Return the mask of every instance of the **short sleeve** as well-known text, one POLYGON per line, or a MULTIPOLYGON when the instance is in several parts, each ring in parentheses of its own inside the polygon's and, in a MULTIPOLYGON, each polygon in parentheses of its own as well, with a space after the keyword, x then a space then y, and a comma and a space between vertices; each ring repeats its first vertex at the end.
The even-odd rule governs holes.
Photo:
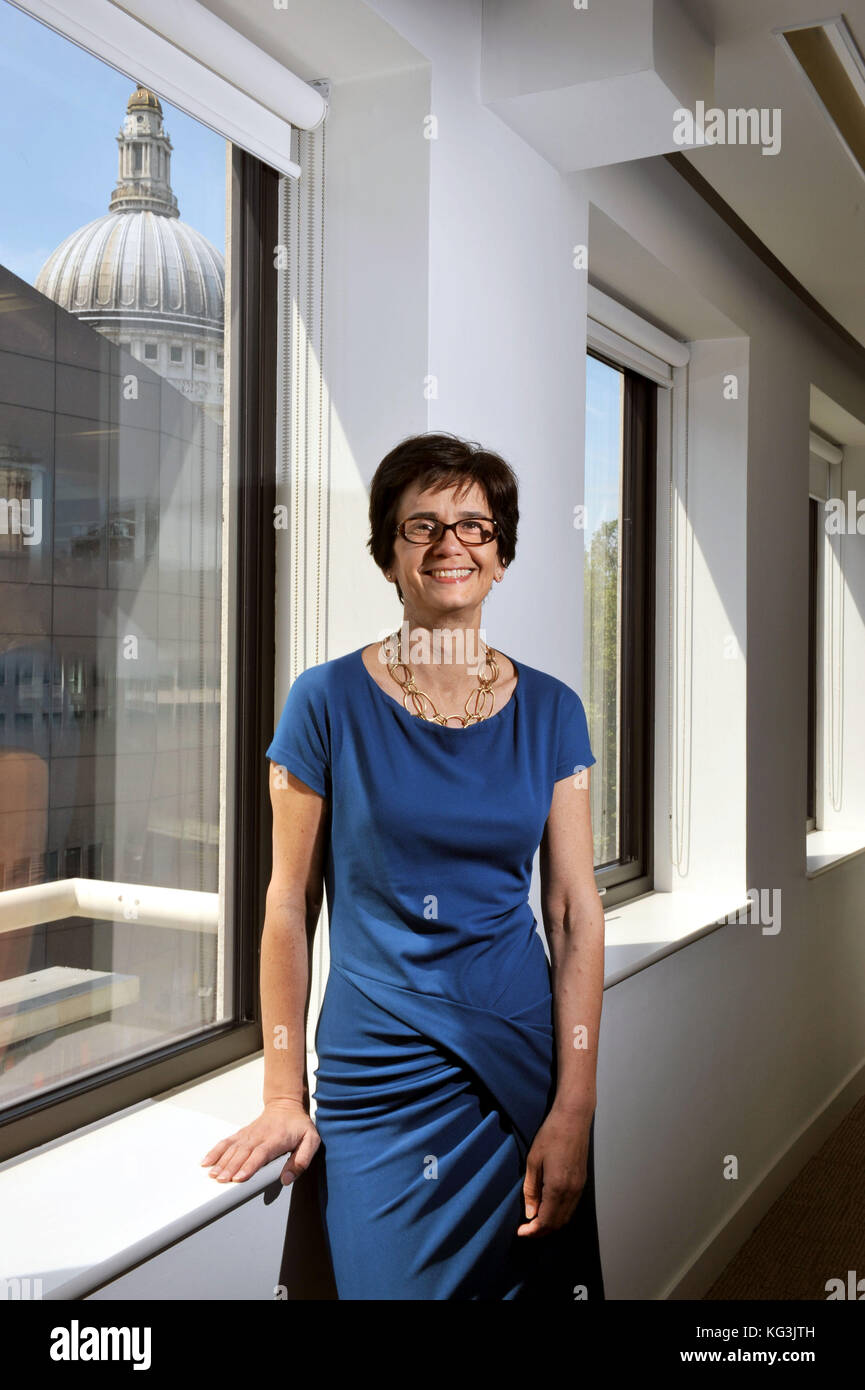
POLYGON ((587 719, 582 701, 577 693, 566 686, 559 710, 557 749, 557 759, 555 771, 555 781, 585 770, 597 761, 590 746, 587 719))
POLYGON ((324 697, 317 671, 314 666, 298 674, 289 690, 272 740, 266 751, 266 757, 278 765, 283 766, 318 794, 325 797, 330 796, 330 745, 324 697))

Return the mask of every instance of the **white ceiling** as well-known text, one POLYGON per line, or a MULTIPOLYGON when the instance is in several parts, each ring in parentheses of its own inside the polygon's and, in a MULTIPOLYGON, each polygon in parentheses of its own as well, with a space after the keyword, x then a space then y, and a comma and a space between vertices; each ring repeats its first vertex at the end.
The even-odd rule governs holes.
MULTIPOLYGON (((800 282, 859 342, 865 344, 865 178, 856 168, 782 44, 771 32, 774 27, 836 17, 841 8, 830 0, 683 0, 685 7, 715 45, 715 90, 712 104, 723 109, 755 106, 781 109, 781 151, 775 156, 763 156, 758 147, 717 145, 683 151, 685 157, 800 282)), ((842 13, 861 50, 865 54, 865 0, 847 0, 842 13)))
POLYGON ((204 6, 266 51, 305 81, 327 78, 334 83, 367 78, 386 72, 403 70, 423 62, 423 56, 367 5, 358 0, 280 0, 280 9, 270 0, 202 0, 204 6))
MULTIPOLYGON (((782 140, 778 155, 762 156, 759 146, 707 146, 681 152, 816 300, 865 346, 865 177, 857 170, 772 28, 837 16, 839 0, 678 0, 714 49, 714 93, 707 93, 706 106, 780 108, 782 140)), ((412 67, 426 59, 362 0, 283 0, 287 8, 276 8, 273 0, 203 0, 208 7, 305 79, 328 77, 336 84, 412 67)), ((847 0, 843 15, 865 53, 865 0, 847 0)), ((645 0, 630 0, 637 9, 645 0)))
POLYGON ((591 201, 589 211, 590 282, 673 337, 685 341, 691 339, 737 337, 745 331, 725 315, 684 278, 658 260, 591 201))

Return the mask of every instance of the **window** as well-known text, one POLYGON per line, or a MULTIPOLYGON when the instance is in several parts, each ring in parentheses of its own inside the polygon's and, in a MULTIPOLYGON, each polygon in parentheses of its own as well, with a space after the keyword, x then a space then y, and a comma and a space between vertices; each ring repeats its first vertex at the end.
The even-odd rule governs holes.
POLYGON ((820 541, 822 530, 823 507, 815 497, 809 497, 808 577, 808 706, 806 830, 816 829, 817 805, 817 691, 818 669, 818 627, 817 620, 818 606, 820 541))
POLYGON ((216 364, 218 369, 223 369, 224 363, 224 356, 222 352, 217 352, 216 357, 216 364))
POLYGON ((843 802, 843 771, 845 764, 844 688, 849 678, 844 659, 845 603, 849 574, 845 544, 846 520, 843 447, 813 427, 809 432, 808 528, 806 533, 808 585, 807 632, 807 707, 805 804, 806 864, 809 871, 825 865, 849 847, 849 834, 859 837, 860 826, 855 811, 848 817, 843 802), (832 838, 838 832, 843 841, 832 838))
POLYGON ((585 501, 583 698, 596 762, 591 781, 596 880, 605 890, 605 906, 648 891, 652 888, 651 846, 655 564, 654 560, 655 436, 656 386, 644 377, 590 351, 587 364, 585 501))
POLYGON ((171 345, 170 350, 170 361, 173 363, 183 363, 183 347, 176 345, 171 345))
POLYGON ((12 6, 0 5, 0 42, 8 59, 0 159, 6 196, 2 209, 0 349, 17 369, 0 374, 0 998, 0 1160, 259 1049, 257 945, 269 869, 268 790, 261 757, 273 730, 273 553, 259 538, 272 532, 276 333, 273 246, 277 239, 278 174, 234 145, 226 188, 224 139, 12 6), (204 320, 211 342, 224 318, 224 248, 229 243, 237 302, 229 323, 235 371, 224 384, 234 426, 227 455, 229 505, 223 510, 223 383, 203 378, 194 399, 158 372, 165 319, 186 315, 190 336, 204 320), (113 255, 185 257, 189 243, 210 246, 179 310, 170 288, 187 277, 118 274, 113 255), (175 192, 192 239, 174 239, 172 151, 184 151, 175 192), (119 162, 115 189, 92 183, 106 147, 119 162), (144 361, 131 364, 120 347, 145 332, 144 361), (154 150, 161 155, 162 188, 151 182, 141 208, 154 150), (141 223, 133 236, 104 234, 129 217, 141 223), (76 110, 75 140, 69 142, 64 112, 76 110), (145 221, 166 219, 151 245, 145 221), (67 153, 59 165, 42 154, 61 145, 67 153), (167 303, 150 293, 162 283, 167 303), (45 106, 44 83, 57 99, 45 106))
POLYGON ((201 348, 194 348, 194 364, 200 366, 205 366, 205 350, 201 348))

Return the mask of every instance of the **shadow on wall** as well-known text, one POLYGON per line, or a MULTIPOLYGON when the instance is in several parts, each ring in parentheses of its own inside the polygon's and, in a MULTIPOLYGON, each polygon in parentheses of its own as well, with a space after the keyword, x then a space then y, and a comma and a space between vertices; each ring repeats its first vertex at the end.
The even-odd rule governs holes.
POLYGON ((320 1148, 313 1158, 306 1172, 291 1185, 291 1197, 279 1281, 288 1300, 336 1300, 338 1296, 321 1216, 318 1194, 318 1184, 321 1153, 320 1148))

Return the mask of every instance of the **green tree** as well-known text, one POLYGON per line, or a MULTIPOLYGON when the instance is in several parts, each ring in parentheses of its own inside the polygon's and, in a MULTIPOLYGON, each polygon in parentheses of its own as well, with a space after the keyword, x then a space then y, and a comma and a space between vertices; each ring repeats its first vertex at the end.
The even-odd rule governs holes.
POLYGON ((620 579, 618 518, 602 522, 592 534, 584 556, 584 680, 583 697, 592 749, 597 760, 592 777, 591 801, 595 864, 599 866, 618 857, 619 705, 619 679, 620 579))

